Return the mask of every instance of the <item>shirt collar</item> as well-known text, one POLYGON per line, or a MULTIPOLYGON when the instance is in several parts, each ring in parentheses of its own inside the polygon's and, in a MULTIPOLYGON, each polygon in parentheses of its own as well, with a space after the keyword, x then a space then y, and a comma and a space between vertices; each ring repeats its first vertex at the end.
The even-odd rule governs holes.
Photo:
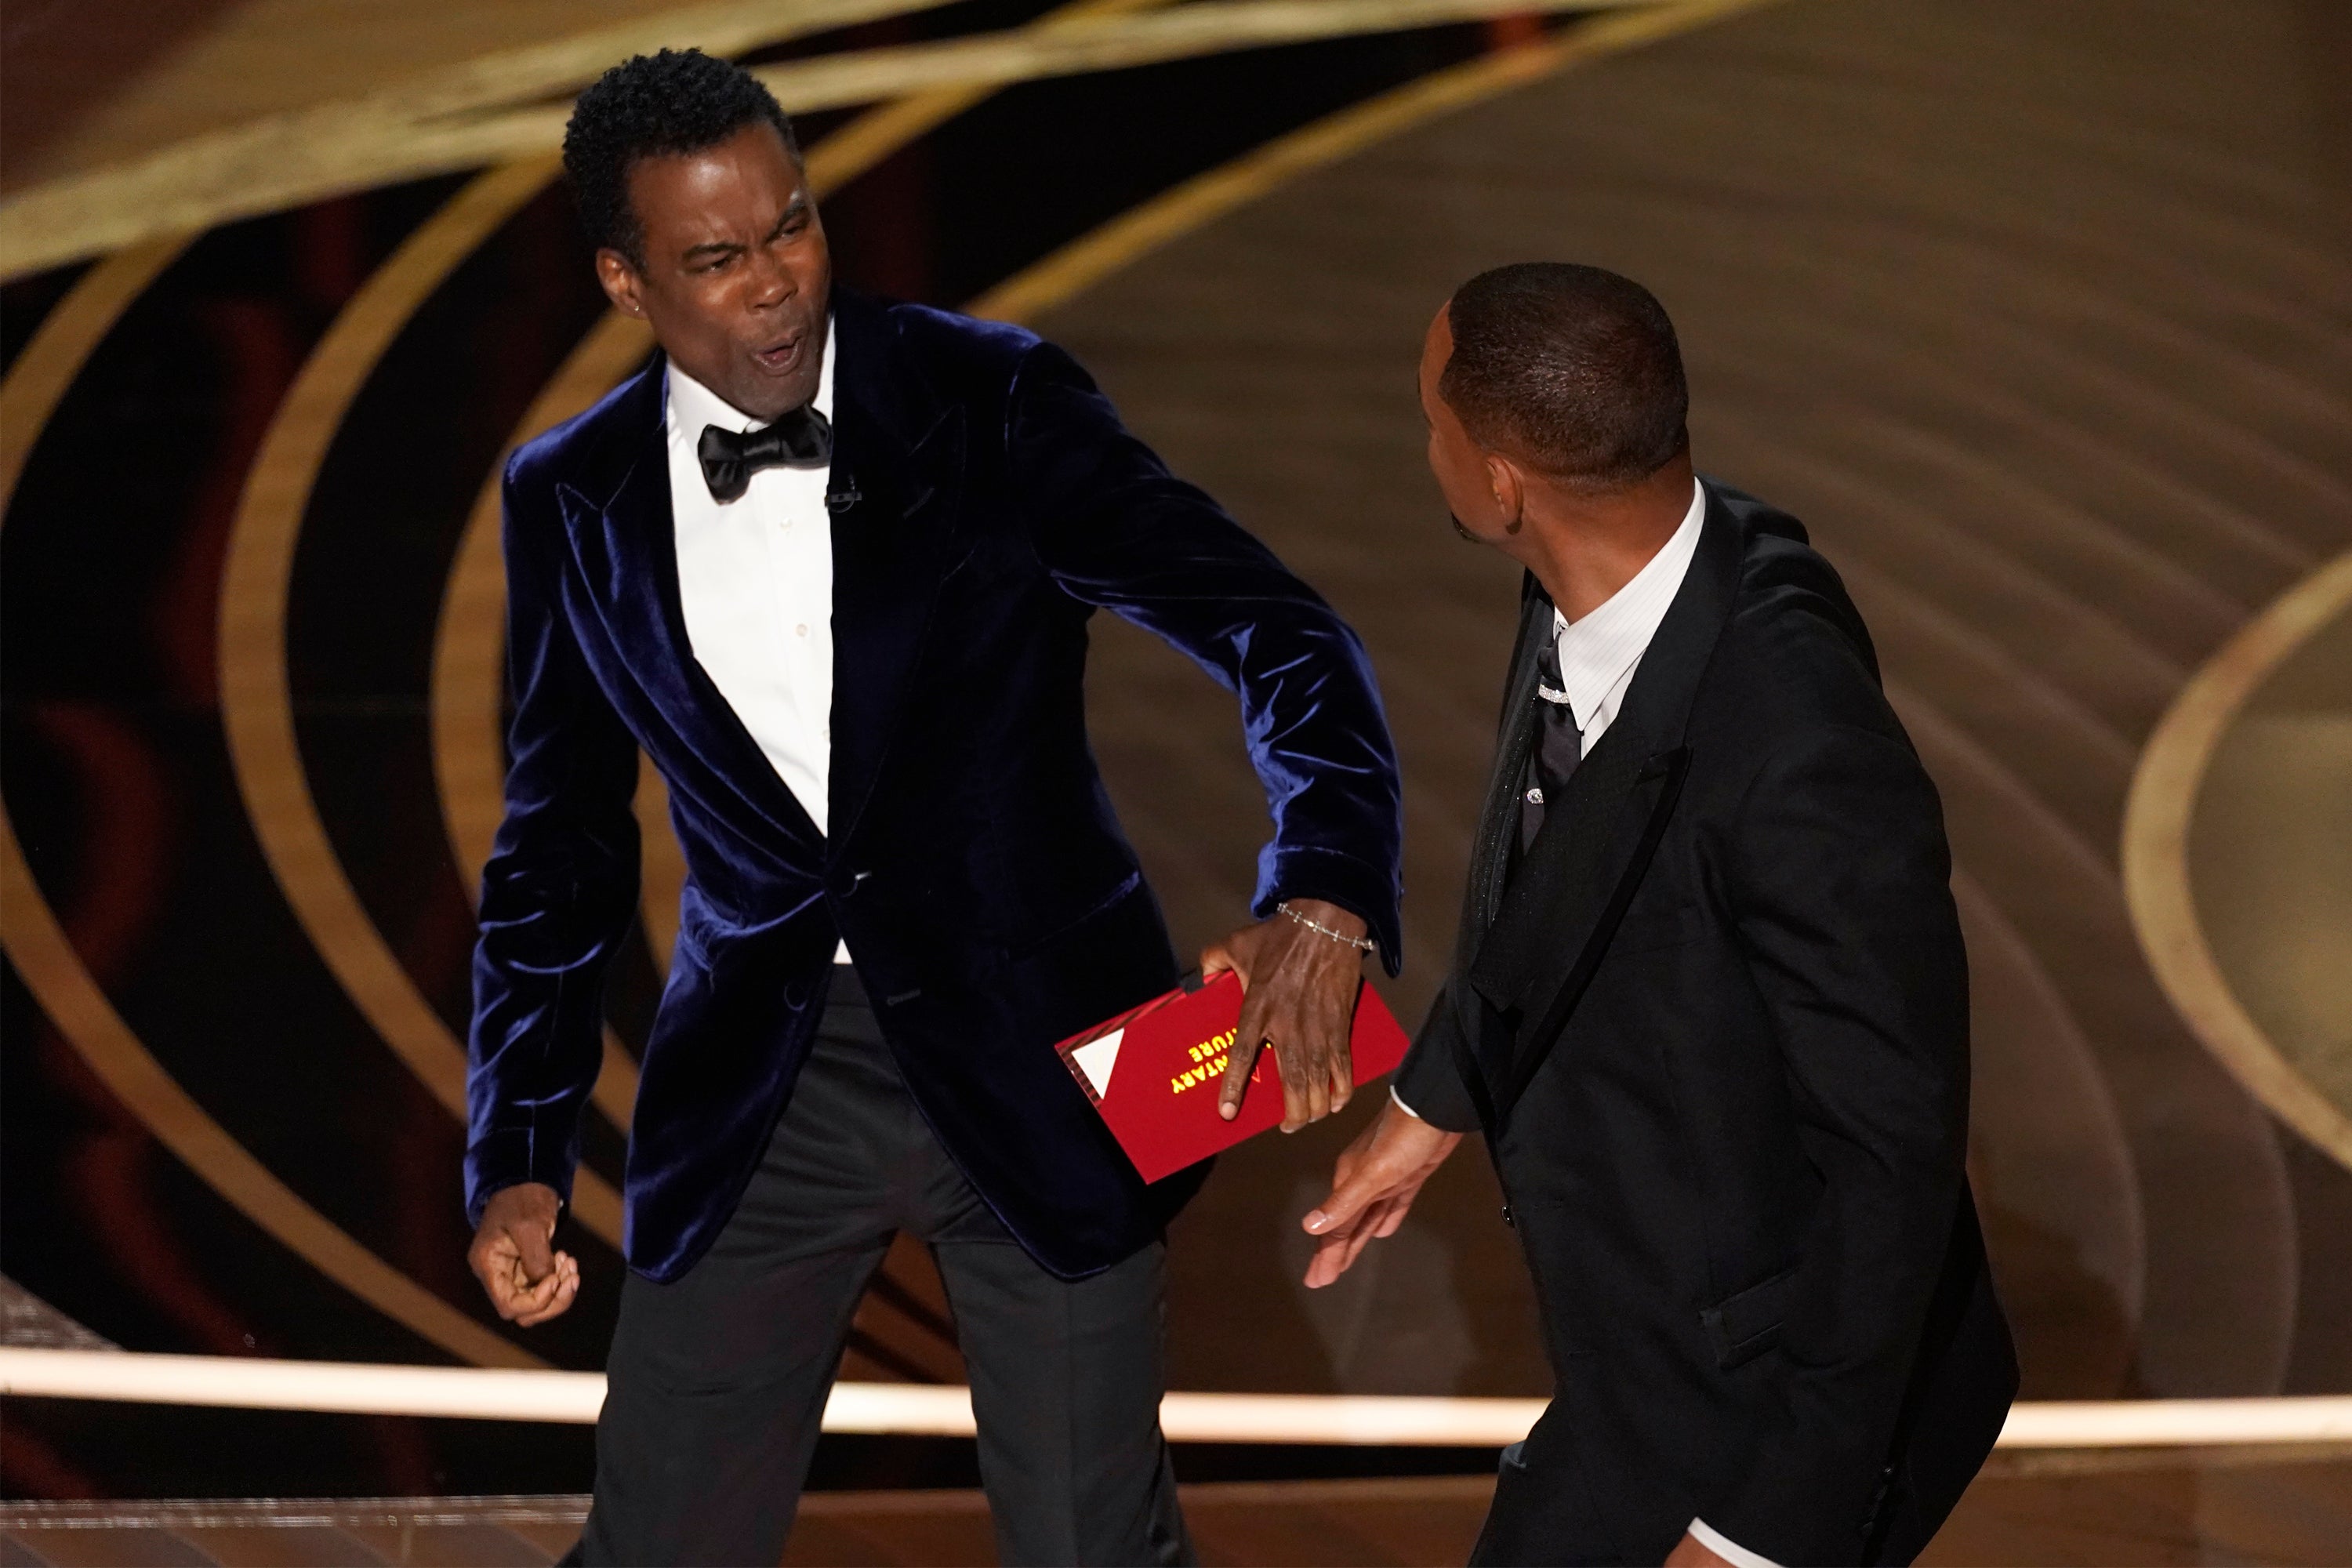
MULTIPOLYGON (((771 421, 758 420, 743 413, 671 362, 667 366, 667 419, 670 439, 694 446, 705 427, 712 425, 738 435, 762 427, 771 421)), ((812 403, 816 412, 830 420, 832 414, 836 336, 835 321, 828 317, 817 388, 812 403)))
POLYGON ((1563 686, 1580 729, 1588 727, 1597 710, 1645 650, 1664 619, 1694 559, 1704 524, 1706 493, 1695 479, 1693 499, 1675 533, 1632 579, 1602 604, 1571 623, 1555 607, 1555 631, 1563 686))

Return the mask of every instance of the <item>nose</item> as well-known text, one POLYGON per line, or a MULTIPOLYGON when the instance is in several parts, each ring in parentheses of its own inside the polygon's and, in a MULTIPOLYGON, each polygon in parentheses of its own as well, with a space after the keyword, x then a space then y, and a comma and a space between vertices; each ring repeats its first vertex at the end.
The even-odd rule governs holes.
POLYGON ((781 305, 796 291, 796 281, 791 270, 773 248, 759 247, 753 253, 752 288, 751 302, 755 310, 770 310, 781 305))

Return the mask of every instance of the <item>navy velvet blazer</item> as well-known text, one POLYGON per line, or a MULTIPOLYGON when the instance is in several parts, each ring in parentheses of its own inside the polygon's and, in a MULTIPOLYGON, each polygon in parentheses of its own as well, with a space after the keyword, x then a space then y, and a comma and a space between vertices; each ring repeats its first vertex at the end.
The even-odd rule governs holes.
POLYGON ((1083 684, 1088 616, 1105 607, 1161 636, 1239 695, 1245 734, 1276 828, 1260 860, 1255 912, 1288 898, 1325 898, 1366 918, 1391 970, 1397 958, 1401 796, 1394 752, 1365 652, 1338 615, 1201 491, 1171 477, 1067 354, 1023 330, 838 292, 835 300, 834 634, 829 837, 821 835, 690 653, 679 599, 658 359, 588 412, 517 451, 504 476, 512 720, 506 817, 483 879, 471 1053, 467 1200, 474 1218, 499 1187, 536 1180, 569 1195, 582 1110, 601 1062, 601 975, 636 902, 639 846, 631 805, 640 746, 666 777, 688 873, 670 976, 645 1054, 626 1167, 625 1252, 633 1268, 661 1281, 680 1276, 718 1235, 751 1177, 811 1044, 837 937, 845 937, 913 1096, 959 1166, 1032 1255, 1066 1278, 1104 1269, 1148 1240, 1198 1184, 1199 1173, 1145 1188, 1051 1048, 1054 1042, 1173 984, 1179 972, 1160 910, 1111 810, 1086 737, 1083 684))

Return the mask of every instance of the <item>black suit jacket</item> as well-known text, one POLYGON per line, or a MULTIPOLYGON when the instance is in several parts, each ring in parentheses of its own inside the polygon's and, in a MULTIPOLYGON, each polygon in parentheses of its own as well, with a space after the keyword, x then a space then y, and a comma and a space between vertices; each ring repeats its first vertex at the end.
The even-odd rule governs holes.
POLYGON ((1178 971, 1159 909, 1112 812, 1087 741, 1083 682, 1089 616, 1106 608, 1165 637, 1239 695, 1249 748, 1275 817, 1254 904, 1321 897, 1363 916, 1392 966, 1397 950, 1399 786, 1392 746, 1362 646, 1332 609, 1201 491, 1171 476, 1067 355, 1022 329, 836 292, 832 510, 835 660, 827 834, 821 834, 691 654, 679 596, 659 359, 587 413, 520 449, 505 476, 512 721, 506 816, 484 877, 472 1040, 467 1194, 477 1219, 490 1192, 526 1180, 568 1191, 578 1153, 578 1119, 600 1065, 600 975, 635 913, 638 847, 631 803, 641 747, 663 773, 688 870, 676 956, 645 1054, 627 1161, 625 1254, 637 1271, 666 1281, 689 1268, 731 1214, 789 1096, 816 1026, 836 939, 844 936, 913 1097, 965 1175, 1034 1256, 1067 1277, 1103 1269, 1145 1243, 1197 1182, 1197 1173, 1146 1189, 1051 1047, 1055 1041, 1174 984, 1178 971))
POLYGON ((2017 1385, 2011 1342, 1993 1294, 1964 1172, 1969 1076, 1966 971, 1937 795, 1881 691, 1870 637, 1837 577, 1793 519, 1712 482, 1697 554, 1613 721, 1579 768, 1515 870, 1516 787, 1532 732, 1536 648, 1551 632, 1553 605, 1529 582, 1453 973, 1396 1081, 1403 1100, 1442 1127, 1485 1125, 1537 1285, 1559 1389, 1552 1407, 1504 1476, 1480 1556, 1494 1562, 1659 1562, 1694 1517, 1784 1564, 1906 1561, 1927 1542, 1989 1452, 2017 1385))

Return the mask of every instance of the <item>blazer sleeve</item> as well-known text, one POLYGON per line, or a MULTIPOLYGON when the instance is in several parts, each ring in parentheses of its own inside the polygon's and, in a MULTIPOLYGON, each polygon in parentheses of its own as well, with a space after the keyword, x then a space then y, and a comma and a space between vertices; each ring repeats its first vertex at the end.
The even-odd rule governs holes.
POLYGON ((551 502, 535 510, 510 463, 504 484, 504 543, 508 579, 508 661, 511 713, 505 816, 482 879, 469 1047, 469 1134, 466 1163, 467 1214, 477 1225, 492 1193, 527 1181, 547 1184, 568 1202, 580 1149, 579 1117, 601 1068, 603 971, 633 921, 638 878, 637 828, 632 807, 638 763, 635 742, 592 676, 561 602, 562 522, 551 502))
POLYGON ((1466 1132, 1479 1127, 1480 1118, 1460 1067, 1465 1053, 1459 1041, 1461 1022, 1452 1001, 1454 981, 1437 994, 1423 1026, 1391 1080, 1392 1092, 1402 1106, 1418 1118, 1445 1131, 1466 1132))
POLYGON ((1286 898, 1325 899, 1364 918, 1391 974, 1400 964, 1401 795, 1398 764, 1371 667, 1359 637, 1330 606, 1201 490, 1180 480, 1129 431, 1084 370, 1062 350, 1041 342, 1026 352, 1015 374, 1007 421, 1008 465, 1040 559, 1065 593, 1154 632, 1239 696, 1249 756, 1265 792, 1276 832, 1262 854, 1254 911, 1264 919, 1286 898))
POLYGON ((1963 1185, 1969 1081, 1966 966, 1937 795, 1890 713, 1883 726, 1819 724, 1774 751, 1747 792, 1729 838, 1727 889, 1738 932, 1782 1053, 1802 1145, 1822 1190, 1786 1305, 1779 1349, 1787 1367, 1783 1407, 1756 1442, 1745 1475, 1720 1497, 1701 1500, 1700 1517, 1735 1542, 1780 1563, 1853 1562, 1878 1486, 1963 1185))

